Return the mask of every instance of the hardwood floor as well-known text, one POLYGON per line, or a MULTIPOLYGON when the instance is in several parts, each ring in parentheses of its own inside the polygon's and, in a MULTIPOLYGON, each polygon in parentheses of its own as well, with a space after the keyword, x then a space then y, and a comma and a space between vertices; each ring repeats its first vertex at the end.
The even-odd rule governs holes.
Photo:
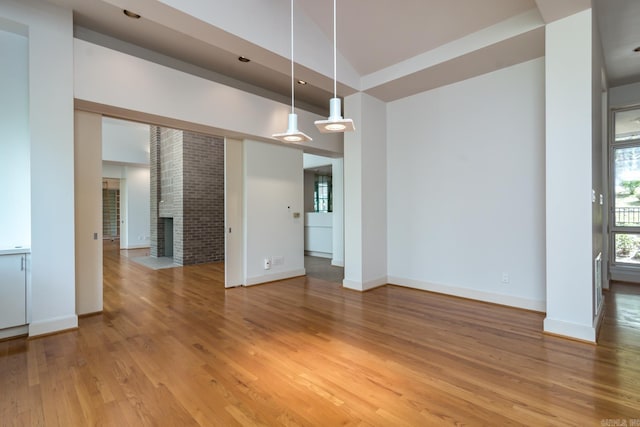
POLYGON ((397 287, 384 287, 363 294, 342 289, 339 285, 315 279, 299 278, 250 288, 224 289, 222 263, 152 271, 113 250, 105 250, 104 314, 81 319, 79 330, 33 340, 18 339, 0 343, 0 425, 67 426, 313 425, 317 426, 546 425, 640 425, 640 291, 618 283, 608 297, 608 310, 598 347, 541 334, 544 315, 397 287))

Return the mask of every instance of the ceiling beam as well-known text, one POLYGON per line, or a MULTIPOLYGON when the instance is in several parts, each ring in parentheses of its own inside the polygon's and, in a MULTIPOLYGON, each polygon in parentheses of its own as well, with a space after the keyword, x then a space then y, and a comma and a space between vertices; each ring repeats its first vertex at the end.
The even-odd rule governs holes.
POLYGON ((535 0, 541 15, 546 24, 566 17, 592 7, 592 0, 535 0))

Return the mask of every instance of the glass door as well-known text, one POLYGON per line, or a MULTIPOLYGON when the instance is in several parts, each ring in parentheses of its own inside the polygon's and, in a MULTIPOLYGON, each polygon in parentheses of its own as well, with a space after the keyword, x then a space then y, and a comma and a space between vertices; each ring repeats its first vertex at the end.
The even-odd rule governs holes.
POLYGON ((611 145, 611 175, 612 213, 611 217, 612 253, 612 268, 619 267, 634 268, 640 275, 640 108, 614 111, 615 134, 611 145))

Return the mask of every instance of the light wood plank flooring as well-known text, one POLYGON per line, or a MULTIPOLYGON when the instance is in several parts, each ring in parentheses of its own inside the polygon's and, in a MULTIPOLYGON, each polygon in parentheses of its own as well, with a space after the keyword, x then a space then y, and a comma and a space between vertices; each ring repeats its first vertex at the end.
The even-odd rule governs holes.
POLYGON ((223 290, 223 264, 213 264, 153 271, 135 263, 117 250, 105 250, 104 314, 81 319, 79 330, 33 340, 17 339, 0 343, 0 425, 49 426, 232 426, 236 425, 331 426, 554 425, 640 425, 640 294, 637 287, 619 284, 608 296, 607 316, 598 346, 542 335, 542 314, 390 286, 360 294, 317 279, 298 278, 250 288, 223 290))

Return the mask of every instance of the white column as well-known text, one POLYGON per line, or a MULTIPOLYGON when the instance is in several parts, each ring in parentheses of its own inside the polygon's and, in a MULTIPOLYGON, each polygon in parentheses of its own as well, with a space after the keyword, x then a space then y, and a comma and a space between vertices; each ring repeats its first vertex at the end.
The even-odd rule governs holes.
POLYGON ((546 25, 546 244, 547 316, 544 321, 544 331, 589 341, 595 341, 595 330, 593 322, 592 234, 592 13, 590 9, 546 25))
POLYGON ((73 79, 73 32, 72 11, 36 0, 0 1, 0 17, 28 27, 29 41, 29 105, 31 196, 31 276, 32 309, 28 335, 35 336, 77 327, 75 296, 74 199, 74 177, 73 108, 74 102, 73 79))
POLYGON ((333 198, 332 202, 333 206, 332 241, 332 265, 344 267, 344 160, 340 158, 332 160, 332 184, 333 198))
POLYGON ((387 241, 386 170, 386 103, 363 93, 358 93, 345 98, 345 115, 353 119, 356 127, 356 132, 345 133, 344 144, 344 198, 345 274, 343 286, 351 289, 364 291, 387 283, 387 241))

